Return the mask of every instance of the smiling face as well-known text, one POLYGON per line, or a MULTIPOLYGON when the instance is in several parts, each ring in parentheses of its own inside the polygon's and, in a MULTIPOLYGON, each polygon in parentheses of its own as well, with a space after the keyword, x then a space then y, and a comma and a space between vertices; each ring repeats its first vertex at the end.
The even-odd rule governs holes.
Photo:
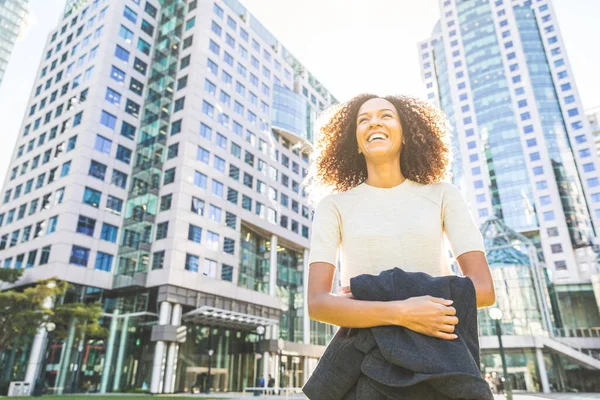
POLYGON ((395 158, 399 157, 403 140, 403 136, 401 122, 397 111, 394 105, 387 100, 380 98, 375 98, 367 101, 361 106, 357 114, 356 121, 356 136, 358 148, 367 159, 378 159, 382 157, 389 158, 395 158))

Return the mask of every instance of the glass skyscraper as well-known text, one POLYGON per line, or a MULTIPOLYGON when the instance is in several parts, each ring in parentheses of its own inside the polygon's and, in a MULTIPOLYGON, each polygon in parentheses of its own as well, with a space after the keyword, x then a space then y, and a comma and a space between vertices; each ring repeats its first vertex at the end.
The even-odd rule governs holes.
POLYGON ((44 333, 27 345, 0 352, 0 367, 4 380, 32 380, 37 376, 45 377, 54 393, 89 391, 105 392, 141 389, 156 393, 197 392, 210 383, 213 391, 240 391, 256 384, 257 377, 271 375, 281 386, 301 386, 314 368, 334 328, 309 320, 306 300, 311 215, 300 184, 306 175, 316 115, 338 100, 237 0, 72 0, 67 3, 62 20, 48 37, 0 199, 0 263, 3 268, 25 268, 25 283, 54 276, 74 284, 66 300, 103 301, 108 337, 84 339, 71 334, 42 348, 44 333), (44 356, 48 359, 44 371, 35 370, 44 356))
MULTIPOLYGON (((600 270, 597 261, 600 230, 600 165, 591 130, 582 106, 551 1, 465 0, 440 0, 440 17, 429 38, 418 44, 422 75, 428 99, 446 112, 454 135, 453 146, 456 154, 452 170, 454 183, 460 187, 484 233, 491 226, 488 221, 501 221, 519 242, 531 241, 535 249, 533 256, 521 250, 512 238, 489 254, 499 301, 512 310, 505 310, 514 320, 502 320, 506 330, 541 335, 562 336, 565 329, 591 329, 600 325, 599 294, 594 295, 593 284, 600 270), (551 302, 552 318, 543 318, 545 308, 550 306, 551 302), (513 301, 522 288, 521 301, 513 301), (504 251, 514 242, 515 247, 504 251)), ((555 387, 568 387, 568 373, 563 373, 555 387)), ((588 351, 599 353, 600 334, 588 351)), ((570 370, 566 361, 547 368, 570 370)), ((520 381, 528 390, 534 387, 524 377, 520 381)), ((489 322, 484 314, 480 314, 484 328, 489 322)), ((491 238, 485 244, 502 242, 491 238)), ((524 354, 531 362, 537 357, 524 354)), ((545 356, 538 353, 537 364, 545 356)))
POLYGON ((29 0, 4 0, 0 2, 0 85, 1 83, 9 61, 13 48, 22 28, 24 20, 28 12, 28 6, 29 0))

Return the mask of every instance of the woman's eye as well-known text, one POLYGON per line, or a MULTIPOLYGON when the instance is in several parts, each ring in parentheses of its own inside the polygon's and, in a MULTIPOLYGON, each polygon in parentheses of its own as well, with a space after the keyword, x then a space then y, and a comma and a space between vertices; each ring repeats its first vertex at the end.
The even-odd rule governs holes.
POLYGON ((358 121, 359 124, 364 122, 368 120, 365 118, 363 118, 358 121))

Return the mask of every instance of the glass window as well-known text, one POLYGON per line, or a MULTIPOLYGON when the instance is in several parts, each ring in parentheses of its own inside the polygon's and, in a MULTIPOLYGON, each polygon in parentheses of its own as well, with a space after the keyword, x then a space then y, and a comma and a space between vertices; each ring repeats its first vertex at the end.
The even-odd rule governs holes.
POLYGON ((119 36, 124 39, 127 43, 132 43, 132 42, 134 35, 132 31, 125 27, 126 26, 121 25, 120 28, 119 32, 119 36))
POLYGON ((88 261, 89 257, 90 249, 74 245, 73 244, 70 259, 70 264, 82 266, 87 266, 88 261))
POLYGON ((84 191, 83 202, 93 207, 98 208, 100 203, 101 197, 101 192, 88 187, 86 187, 84 191))
POLYGON ((114 66, 112 66, 111 69, 111 73, 110 75, 112 79, 120 83, 124 82, 125 78, 125 72, 114 66))
POLYGON ((112 141, 105 137, 100 135, 96 135, 96 139, 94 149, 102 153, 106 154, 110 154, 112 143, 112 141))
POLYGON ((188 240, 198 243, 201 243, 202 229, 201 227, 196 226, 192 224, 190 224, 188 230, 188 240))
POLYGON ((101 118, 100 123, 105 126, 111 129, 112 130, 114 130, 116 125, 116 116, 113 115, 103 110, 101 116, 101 118))
POLYGON ((76 232, 92 237, 94 233, 96 220, 85 216, 80 215, 79 218, 76 230, 76 232))
POLYGON ((201 188, 206 189, 207 187, 207 176, 197 171, 195 171, 194 182, 195 185, 201 188))
POLYGON ((103 223, 100 238, 101 239, 109 242, 116 243, 117 239, 118 227, 107 223, 103 223))
POLYGON ((91 160, 91 162, 88 174, 98 179, 103 180, 104 180, 106 172, 106 165, 100 163, 93 160, 91 160))
POLYGON ((113 257, 112 255, 98 251, 96 256, 95 269, 110 272, 112 267, 113 257))
POLYGON ((106 209, 114 213, 115 214, 120 215, 122 210, 123 202, 124 201, 120 199, 110 195, 109 194, 107 198, 106 209))

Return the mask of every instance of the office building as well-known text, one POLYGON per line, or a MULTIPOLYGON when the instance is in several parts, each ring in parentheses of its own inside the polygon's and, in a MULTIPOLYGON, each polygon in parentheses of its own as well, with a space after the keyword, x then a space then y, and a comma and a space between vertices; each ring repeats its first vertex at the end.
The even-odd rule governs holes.
POLYGON ((197 392, 209 381, 212 391, 239 391, 256 384, 257 377, 270 375, 282 386, 302 386, 332 334, 332 327, 309 321, 305 299, 311 215, 300 185, 306 173, 316 115, 337 99, 237 0, 91 0, 69 1, 59 25, 49 35, 0 199, 0 257, 3 268, 26 268, 21 285, 53 277, 73 283, 66 301, 103 301, 108 337, 81 339, 73 334, 44 346, 45 331, 30 347, 5 351, 1 360, 6 380, 31 380, 42 375, 54 393, 90 391, 111 392, 139 389, 154 393, 197 392))
POLYGON ((2 82, 10 57, 16 41, 23 27, 24 21, 28 13, 28 6, 29 0, 6 0, 0 3, 0 83, 2 82))
MULTIPOLYGON (((440 17, 430 37, 418 45, 422 74, 428 99, 446 112, 454 133, 453 143, 456 153, 452 180, 460 187, 484 233, 497 291, 498 306, 504 309, 503 328, 510 335, 509 372, 517 388, 527 390, 598 389, 600 362, 595 357, 600 351, 600 294, 594 287, 598 279, 598 237, 600 226, 600 165, 589 123, 584 112, 551 1, 497 0, 440 0, 440 17), (583 338, 595 335, 595 340, 583 338)), ((499 367, 497 347, 493 325, 483 309, 480 314, 484 366, 489 370, 499 367)))

